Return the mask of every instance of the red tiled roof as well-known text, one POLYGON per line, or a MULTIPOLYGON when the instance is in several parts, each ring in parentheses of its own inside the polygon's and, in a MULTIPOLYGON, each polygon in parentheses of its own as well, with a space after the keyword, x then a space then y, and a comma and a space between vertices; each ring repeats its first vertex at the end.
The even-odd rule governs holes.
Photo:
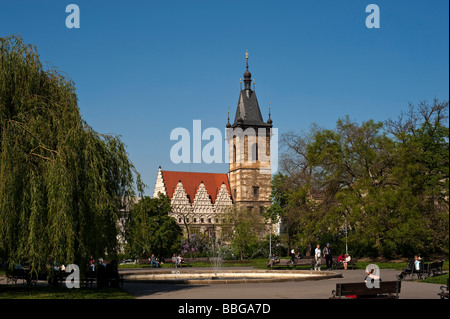
POLYGON ((203 182, 207 192, 210 197, 213 205, 215 201, 221 186, 224 182, 231 197, 231 195, 228 178, 227 174, 211 173, 189 172, 167 171, 162 171, 162 173, 167 195, 172 198, 177 185, 180 180, 186 193, 189 197, 189 201, 192 203, 194 199, 201 182, 203 182))

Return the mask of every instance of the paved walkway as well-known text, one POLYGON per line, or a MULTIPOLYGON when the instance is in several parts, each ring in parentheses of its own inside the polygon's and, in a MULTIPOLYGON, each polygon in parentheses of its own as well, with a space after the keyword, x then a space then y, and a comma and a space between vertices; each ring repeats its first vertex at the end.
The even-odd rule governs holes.
MULTIPOLYGON (((212 284, 208 285, 163 284, 157 284, 137 282, 124 282, 124 289, 140 299, 260 299, 327 299, 332 296, 331 291, 336 288, 336 283, 345 282, 363 282, 365 277, 365 270, 337 270, 336 272, 343 274, 343 278, 335 278, 331 279, 291 282, 265 283, 212 284)), ((441 285, 437 284, 423 283, 416 282, 409 280, 403 280, 399 299, 439 299, 438 293, 441 285)), ((399 274, 399 270, 384 269, 380 269, 382 280, 387 281, 396 280, 396 275, 399 274)), ((153 271, 159 271, 159 269, 153 269, 153 271)), ((177 269, 183 272, 183 269, 177 269)), ((149 271, 148 267, 145 271, 149 271)))

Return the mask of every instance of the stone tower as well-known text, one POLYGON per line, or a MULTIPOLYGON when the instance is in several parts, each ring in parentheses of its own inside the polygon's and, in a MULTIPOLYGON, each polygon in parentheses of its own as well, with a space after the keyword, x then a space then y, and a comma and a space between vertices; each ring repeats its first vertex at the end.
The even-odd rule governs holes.
POLYGON ((246 55, 246 70, 244 73, 244 89, 241 89, 235 116, 234 123, 231 124, 228 117, 227 130, 227 137, 229 148, 229 169, 228 176, 232 198, 237 208, 245 208, 256 211, 261 212, 266 208, 270 206, 271 182, 270 143, 272 125, 272 121, 270 117, 270 107, 268 121, 264 123, 261 113, 255 91, 251 87, 252 78, 248 68, 248 52, 246 55))

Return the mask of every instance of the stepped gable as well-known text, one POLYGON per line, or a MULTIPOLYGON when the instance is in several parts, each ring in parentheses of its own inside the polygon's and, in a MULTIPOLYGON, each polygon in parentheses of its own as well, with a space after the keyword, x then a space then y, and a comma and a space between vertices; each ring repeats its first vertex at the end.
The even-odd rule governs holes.
POLYGON ((231 193, 227 174, 212 173, 190 172, 168 171, 162 171, 163 178, 167 194, 169 198, 173 198, 173 194, 179 181, 181 182, 190 202, 193 203, 200 184, 203 182, 207 192, 211 199, 211 202, 214 204, 222 184, 226 185, 228 193, 231 197, 231 193))

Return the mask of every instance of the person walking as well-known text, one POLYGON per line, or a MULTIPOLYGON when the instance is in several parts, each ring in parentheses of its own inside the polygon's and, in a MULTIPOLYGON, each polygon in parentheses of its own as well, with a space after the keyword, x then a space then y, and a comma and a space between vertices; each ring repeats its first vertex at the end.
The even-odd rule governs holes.
POLYGON ((325 256, 327 270, 331 270, 332 268, 332 262, 333 264, 332 257, 332 253, 329 242, 328 244, 327 242, 326 246, 323 251, 323 255, 325 256))
POLYGON ((319 270, 320 272, 321 264, 321 257, 322 259, 320 245, 318 244, 316 249, 315 250, 315 263, 314 270, 319 270))

